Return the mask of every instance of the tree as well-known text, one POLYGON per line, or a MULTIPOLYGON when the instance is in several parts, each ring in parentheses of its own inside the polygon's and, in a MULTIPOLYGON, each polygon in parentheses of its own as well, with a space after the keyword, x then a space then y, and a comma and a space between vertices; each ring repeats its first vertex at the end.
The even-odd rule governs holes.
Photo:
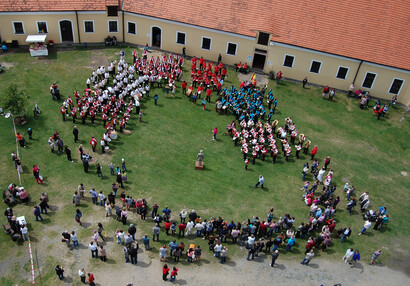
POLYGON ((28 108, 28 97, 25 90, 19 90, 16 84, 11 84, 5 89, 1 95, 0 100, 0 104, 5 112, 11 112, 15 116, 25 116, 27 112, 28 108))

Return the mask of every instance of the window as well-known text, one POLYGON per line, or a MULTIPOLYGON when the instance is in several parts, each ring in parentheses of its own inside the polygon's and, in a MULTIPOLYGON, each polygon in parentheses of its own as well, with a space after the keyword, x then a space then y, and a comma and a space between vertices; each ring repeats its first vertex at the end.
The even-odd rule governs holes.
POLYGON ((94 21, 90 20, 86 21, 84 21, 84 32, 87 33, 93 33, 94 31, 94 21))
POLYGON ((349 69, 349 68, 341 66, 340 65, 337 73, 336 78, 345 80, 347 76, 349 69))
POLYGON ((283 66, 286 67, 293 68, 294 61, 295 57, 291 55, 285 55, 283 66))
POLYGON ((176 39, 176 43, 178 44, 185 45, 186 41, 186 34, 182 32, 177 32, 176 39))
POLYGON ((110 20, 112 21, 108 21, 108 31, 111 33, 117 33, 118 31, 118 21, 114 20, 110 20))
POLYGON ((128 22, 128 33, 131 34, 136 35, 136 23, 134 22, 128 22))
POLYGON ((366 88, 371 89, 375 80, 377 75, 373 73, 367 72, 362 84, 362 87, 366 88))
POLYGON ((38 33, 48 33, 47 24, 47 22, 43 21, 38 21, 37 23, 38 33))
POLYGON ((269 41, 269 39, 270 35, 267 33, 259 32, 258 42, 257 43, 261 45, 268 45, 269 41))
POLYGON ((311 64, 310 71, 311 73, 315 73, 319 74, 320 72, 321 66, 321 62, 313 60, 311 64))
POLYGON ((404 82, 404 80, 395 78, 393 81, 389 90, 389 93, 392 94, 399 95, 399 94, 404 82))
POLYGON ((211 49, 211 45, 212 39, 210 38, 202 37, 202 43, 201 48, 206 50, 210 50, 211 49))
POLYGON ((107 6, 107 15, 110 16, 118 16, 118 6, 107 6))
POLYGON ((24 34, 24 29, 23 22, 13 22, 14 35, 15 34, 24 34))
POLYGON ((228 42, 227 51, 226 53, 229 55, 231 55, 235 56, 237 51, 237 44, 235 43, 228 42))

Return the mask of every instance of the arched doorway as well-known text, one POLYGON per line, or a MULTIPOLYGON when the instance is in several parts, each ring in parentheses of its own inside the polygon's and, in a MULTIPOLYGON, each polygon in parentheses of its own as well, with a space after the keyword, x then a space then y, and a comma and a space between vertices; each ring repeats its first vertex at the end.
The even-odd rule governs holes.
POLYGON ((161 32, 162 34, 161 28, 157 27, 152 27, 151 36, 151 46, 161 48, 161 43, 162 37, 161 32))
POLYGON ((72 22, 68 20, 63 20, 59 22, 60 28, 60 33, 61 41, 64 42, 72 42, 74 41, 72 25, 72 22))

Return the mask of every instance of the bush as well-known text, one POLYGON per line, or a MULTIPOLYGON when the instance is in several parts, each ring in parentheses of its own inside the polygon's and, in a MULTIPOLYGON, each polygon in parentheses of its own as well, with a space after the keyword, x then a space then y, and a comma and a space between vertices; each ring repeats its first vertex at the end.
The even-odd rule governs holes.
POLYGON ((11 112, 15 116, 25 116, 27 112, 28 108, 28 97, 25 91, 18 89, 17 84, 12 84, 6 88, 1 95, 0 100, 0 104, 5 112, 11 112))

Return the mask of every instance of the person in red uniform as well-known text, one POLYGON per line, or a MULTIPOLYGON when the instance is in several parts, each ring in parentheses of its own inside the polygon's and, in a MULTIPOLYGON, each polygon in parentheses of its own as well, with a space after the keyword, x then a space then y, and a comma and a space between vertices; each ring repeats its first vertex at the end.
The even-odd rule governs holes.
POLYGON ((210 104, 211 100, 212 90, 209 88, 208 87, 206 93, 207 100, 210 104))
POLYGON ((90 144, 92 147, 94 153, 95 151, 95 149, 97 145, 97 141, 93 135, 90 140, 90 144))
POLYGON ((86 113, 82 110, 80 113, 80 115, 82 119, 82 124, 85 124, 86 113))
POLYGON ((186 90, 187 84, 185 80, 181 83, 181 86, 183 95, 186 95, 186 90))
POLYGON ((94 108, 90 110, 90 115, 92 124, 94 124, 96 113, 94 109, 94 108))
POLYGON ((314 160, 315 155, 317 154, 318 147, 315 145, 312 150, 311 153, 311 160, 314 160))
POLYGON ((103 127, 106 127, 106 122, 108 118, 107 114, 105 113, 102 114, 103 127))
POLYGON ((73 123, 75 123, 76 117, 76 109, 74 106, 71 110, 72 120, 73 118, 73 123))
POLYGON ((67 121, 65 119, 65 114, 66 110, 63 105, 60 107, 60 112, 62 115, 63 121, 67 121))
POLYGON ((221 73, 221 79, 224 79, 225 78, 227 73, 227 69, 224 67, 223 66, 221 73))
POLYGON ((245 164, 245 170, 248 170, 249 160, 247 157, 244 162, 245 164))
POLYGON ((276 81, 278 85, 280 81, 282 79, 282 75, 283 75, 281 71, 279 71, 276 75, 276 81))

